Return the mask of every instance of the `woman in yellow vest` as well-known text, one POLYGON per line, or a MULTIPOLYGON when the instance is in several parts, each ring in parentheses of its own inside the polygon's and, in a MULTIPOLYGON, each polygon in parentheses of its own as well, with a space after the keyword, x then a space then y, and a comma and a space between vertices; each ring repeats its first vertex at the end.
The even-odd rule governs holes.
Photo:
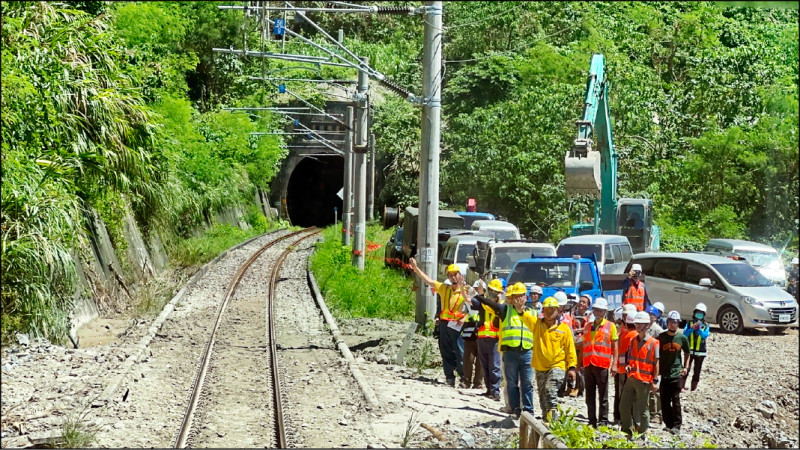
POLYGON ((451 283, 447 284, 436 281, 420 270, 414 258, 410 258, 410 264, 415 273, 428 285, 438 293, 441 299, 441 306, 439 314, 435 320, 435 324, 439 329, 439 337, 438 342, 447 384, 455 388, 456 372, 459 378, 463 378, 463 350, 459 343, 462 327, 467 317, 462 307, 467 298, 468 289, 464 283, 464 279, 459 267, 453 263, 447 267, 447 276, 451 283))
POLYGON ((496 315, 503 318, 500 329, 499 340, 503 363, 509 403, 512 413, 518 417, 524 411, 533 415, 533 391, 532 380, 533 370, 531 365, 532 357, 534 316, 525 307, 527 296, 527 289, 523 283, 516 283, 507 290, 507 304, 500 304, 479 295, 473 297, 481 303, 490 307, 496 315))

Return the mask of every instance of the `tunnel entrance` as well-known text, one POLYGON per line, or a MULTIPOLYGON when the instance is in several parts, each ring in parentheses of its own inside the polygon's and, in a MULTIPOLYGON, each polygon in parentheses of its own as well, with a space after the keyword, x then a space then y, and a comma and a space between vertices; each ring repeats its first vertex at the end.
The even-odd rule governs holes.
POLYGON ((343 186, 344 162, 343 157, 335 156, 321 156, 323 157, 305 158, 299 162, 292 172, 288 183, 286 196, 287 208, 290 220, 293 225, 304 227, 315 226, 322 227, 334 224, 334 208, 336 208, 336 220, 341 221, 343 201, 336 195, 343 186))

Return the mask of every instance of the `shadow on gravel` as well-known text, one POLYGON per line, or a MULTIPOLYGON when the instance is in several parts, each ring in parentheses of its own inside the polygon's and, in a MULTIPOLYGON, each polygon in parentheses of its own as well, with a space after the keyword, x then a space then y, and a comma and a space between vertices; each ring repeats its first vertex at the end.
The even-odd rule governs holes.
POLYGON ((375 347, 380 345, 386 341, 383 337, 378 339, 369 340, 358 344, 348 346, 351 352, 361 350, 372 347, 375 347))
POLYGON ((427 377, 422 375, 415 376, 407 375, 401 375, 400 378, 404 378, 404 379, 417 381, 426 383, 435 384, 440 384, 444 387, 444 383, 442 383, 436 378, 427 377))
POLYGON ((452 407, 433 404, 431 403, 419 402, 420 404, 432 407, 433 408, 445 408, 454 410, 458 410, 471 411, 495 416, 504 418, 508 416, 508 414, 493 410, 489 409, 482 408, 478 408, 470 406, 452 407))

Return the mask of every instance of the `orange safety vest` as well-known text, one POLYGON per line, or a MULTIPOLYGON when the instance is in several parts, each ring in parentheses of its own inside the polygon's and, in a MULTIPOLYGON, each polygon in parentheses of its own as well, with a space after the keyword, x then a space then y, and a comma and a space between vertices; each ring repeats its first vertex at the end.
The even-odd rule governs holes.
POLYGON ((651 336, 646 336, 644 345, 637 349, 636 343, 638 339, 632 340, 630 344, 628 365, 632 368, 628 375, 645 383, 651 383, 655 375, 655 349, 658 344, 657 340, 651 336))
POLYGON ((583 368, 592 365, 602 368, 607 369, 611 366, 613 355, 613 348, 611 340, 611 327, 615 326, 608 320, 596 330, 594 340, 591 339, 591 334, 593 322, 587 322, 584 328, 583 342, 583 368))
POLYGON ((561 318, 561 322, 567 324, 571 330, 574 328, 574 320, 573 316, 569 313, 564 313, 561 318))
POLYGON ((459 310, 464 300, 463 292, 458 292, 458 298, 452 309, 445 307, 445 301, 449 307, 451 302, 452 292, 453 294, 452 287, 448 285, 446 292, 446 299, 442 297, 442 310, 440 314, 440 319, 447 321, 458 321, 466 315, 459 310))
POLYGON ((618 362, 617 366, 619 374, 625 374, 625 368, 627 361, 626 357, 626 353, 632 341, 638 334, 638 333, 635 329, 631 330, 624 329, 626 330, 621 333, 619 340, 618 362))
POLYGON ((484 321, 478 329, 477 332, 478 338, 499 338, 499 320, 493 310, 489 307, 485 305, 482 305, 484 309, 484 321), (497 325, 494 323, 497 322, 497 325))
POLYGON ((635 304, 637 311, 644 311, 644 299, 645 293, 644 286, 643 282, 639 282, 638 286, 634 286, 631 282, 628 289, 625 294, 623 301, 623 305, 630 303, 635 304))

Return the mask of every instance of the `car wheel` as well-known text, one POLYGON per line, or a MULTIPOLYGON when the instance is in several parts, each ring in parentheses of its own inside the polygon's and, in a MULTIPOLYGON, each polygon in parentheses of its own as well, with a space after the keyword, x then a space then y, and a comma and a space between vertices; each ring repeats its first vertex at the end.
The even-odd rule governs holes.
POLYGON ((726 306, 719 311, 718 322, 723 332, 737 334, 741 333, 744 327, 742 317, 738 310, 732 306, 726 306))

